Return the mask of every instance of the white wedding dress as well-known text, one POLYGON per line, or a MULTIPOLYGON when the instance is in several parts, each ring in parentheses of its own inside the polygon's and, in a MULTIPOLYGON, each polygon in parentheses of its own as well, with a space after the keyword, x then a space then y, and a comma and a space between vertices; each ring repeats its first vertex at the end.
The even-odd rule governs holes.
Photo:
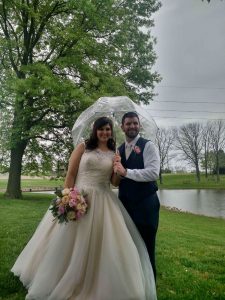
POLYGON ((112 151, 104 152, 95 149, 94 151, 85 151, 81 159, 76 182, 77 187, 84 190, 88 195, 89 209, 87 214, 77 221, 72 221, 67 224, 59 224, 55 221, 49 209, 40 223, 33 236, 17 259, 12 269, 13 273, 18 276, 29 291, 25 299, 44 300, 156 300, 156 293, 153 273, 145 246, 136 228, 118 198, 110 188, 110 180, 112 169, 112 159, 114 155, 112 151))

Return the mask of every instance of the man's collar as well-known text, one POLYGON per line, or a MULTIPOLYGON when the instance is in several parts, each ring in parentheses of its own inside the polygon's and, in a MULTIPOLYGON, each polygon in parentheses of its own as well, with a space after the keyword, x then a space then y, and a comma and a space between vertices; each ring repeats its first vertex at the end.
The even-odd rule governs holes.
POLYGON ((139 133, 133 140, 129 142, 125 141, 125 146, 128 145, 130 145, 135 146, 135 145, 140 137, 139 133))

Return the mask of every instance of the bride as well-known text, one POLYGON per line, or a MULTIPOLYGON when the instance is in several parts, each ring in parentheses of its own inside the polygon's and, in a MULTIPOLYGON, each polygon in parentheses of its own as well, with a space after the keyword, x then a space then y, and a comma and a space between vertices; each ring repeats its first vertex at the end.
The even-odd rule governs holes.
POLYGON ((87 214, 77 221, 71 221, 66 224, 59 224, 48 210, 40 223, 33 236, 17 259, 11 271, 18 276, 29 291, 25 299, 40 300, 156 300, 156 294, 154 278, 147 251, 141 238, 128 214, 115 194, 110 188, 110 181, 115 184, 118 180, 117 175, 112 173, 113 160, 115 156, 115 143, 113 139, 113 124, 109 118, 101 117, 95 121, 90 138, 84 143, 79 144, 73 152, 70 159, 67 175, 65 181, 65 187, 69 188, 75 186, 85 191, 88 196, 89 209, 87 214))

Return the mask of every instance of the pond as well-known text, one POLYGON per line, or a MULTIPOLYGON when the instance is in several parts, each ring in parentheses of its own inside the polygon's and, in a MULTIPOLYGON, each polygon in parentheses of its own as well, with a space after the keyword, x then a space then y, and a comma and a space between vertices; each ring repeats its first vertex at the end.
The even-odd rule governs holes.
POLYGON ((206 189, 198 190, 194 189, 188 190, 163 190, 158 190, 158 197, 159 195, 161 205, 172 208, 175 208, 184 211, 190 212, 196 214, 215 217, 225 218, 225 190, 210 190, 206 189))
MULTIPOLYGON (((158 191, 158 195, 160 200, 161 205, 182 211, 190 212, 195 214, 208 216, 220 218, 225 218, 225 190, 214 190, 204 189, 200 190, 194 189, 172 190, 163 189, 158 191)), ((40 191, 40 193, 55 193, 52 191, 40 191)), ((115 193, 117 193, 117 189, 114 189, 115 193)))

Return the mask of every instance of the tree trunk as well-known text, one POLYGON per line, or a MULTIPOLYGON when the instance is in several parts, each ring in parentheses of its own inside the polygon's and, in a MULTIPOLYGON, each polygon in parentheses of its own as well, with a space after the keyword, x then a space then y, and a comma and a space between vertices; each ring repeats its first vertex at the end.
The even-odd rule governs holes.
POLYGON ((198 162, 196 165, 196 172, 197 182, 200 182, 200 172, 198 162))
POLYGON ((205 177, 208 178, 208 158, 206 154, 205 157, 205 177))
POLYGON ((217 152, 216 157, 216 172, 217 182, 220 182, 219 165, 219 156, 217 152))
POLYGON ((24 152, 27 143, 25 141, 21 141, 15 145, 14 146, 11 150, 11 156, 9 173, 9 177, 7 187, 6 194, 5 194, 7 198, 19 199, 22 198, 21 185, 21 177, 22 163, 22 159, 24 152))
POLYGON ((162 174, 161 169, 159 173, 159 179, 161 185, 163 182, 162 174))

